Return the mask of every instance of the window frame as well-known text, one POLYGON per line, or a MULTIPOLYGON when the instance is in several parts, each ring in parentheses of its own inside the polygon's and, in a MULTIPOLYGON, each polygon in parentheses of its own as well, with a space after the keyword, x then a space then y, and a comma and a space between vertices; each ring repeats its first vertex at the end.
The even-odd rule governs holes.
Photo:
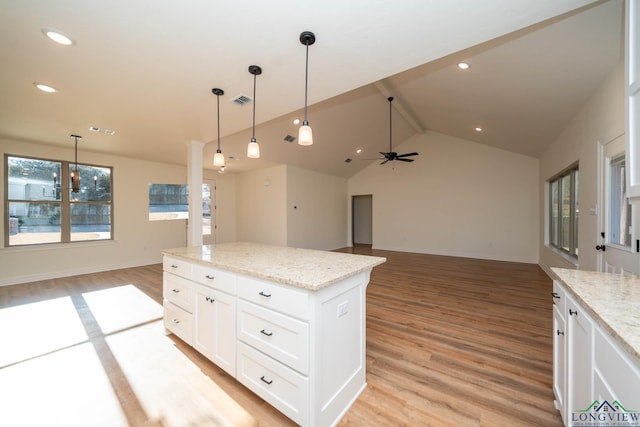
POLYGON ((549 247, 577 262, 579 253, 578 240, 579 210, 578 196, 579 180, 579 166, 577 163, 564 170, 547 181, 548 191, 548 228, 547 241, 549 247), (568 250, 563 245, 563 235, 564 229, 562 208, 567 205, 563 201, 563 197, 562 180, 569 176, 569 223, 565 225, 568 229, 568 250), (557 200, 554 200, 554 186, 557 186, 557 200), (553 223, 554 213, 556 216, 556 220, 555 228, 553 223), (554 212, 554 208, 558 210, 554 212))
POLYGON ((13 248, 31 247, 44 245, 109 241, 114 241, 114 225, 113 166, 109 166, 77 162, 78 168, 86 167, 109 169, 109 191, 110 195, 108 201, 102 200, 74 200, 70 195, 70 188, 66 187, 62 183, 70 183, 70 170, 76 163, 72 161, 4 153, 4 172, 4 248, 13 248), (60 214, 60 241, 17 244, 10 244, 10 203, 47 203, 59 205, 60 214), (15 158, 23 160, 31 160, 56 163, 60 163, 60 175, 59 179, 60 193, 60 199, 10 199, 9 194, 9 158, 15 158), (109 206, 109 237, 97 239, 78 239, 73 237, 72 228, 72 207, 81 205, 100 205, 109 206))

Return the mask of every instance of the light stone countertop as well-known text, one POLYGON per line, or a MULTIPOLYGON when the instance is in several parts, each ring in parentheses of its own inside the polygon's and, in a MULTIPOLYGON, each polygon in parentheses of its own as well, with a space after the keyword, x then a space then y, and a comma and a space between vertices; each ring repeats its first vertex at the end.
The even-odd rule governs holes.
POLYGON ((213 245, 196 246, 162 250, 163 254, 193 262, 287 285, 313 290, 317 290, 336 283, 344 279, 372 268, 385 262, 387 258, 334 252, 257 244, 251 243, 236 242, 213 245))
POLYGON ((624 276, 616 274, 556 268, 551 268, 553 274, 563 283, 574 299, 584 307, 592 318, 603 328, 624 348, 640 362, 640 278, 636 276, 624 276))

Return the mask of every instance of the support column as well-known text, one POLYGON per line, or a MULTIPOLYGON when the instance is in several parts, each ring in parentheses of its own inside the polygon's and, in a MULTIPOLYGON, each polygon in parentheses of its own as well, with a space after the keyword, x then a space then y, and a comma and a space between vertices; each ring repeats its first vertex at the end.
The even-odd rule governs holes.
POLYGON ((202 229, 203 225, 202 216, 203 218, 202 199, 203 169, 203 155, 204 143, 196 141, 189 141, 188 146, 187 181, 189 192, 189 219, 187 223, 187 246, 201 246, 203 243, 202 229))

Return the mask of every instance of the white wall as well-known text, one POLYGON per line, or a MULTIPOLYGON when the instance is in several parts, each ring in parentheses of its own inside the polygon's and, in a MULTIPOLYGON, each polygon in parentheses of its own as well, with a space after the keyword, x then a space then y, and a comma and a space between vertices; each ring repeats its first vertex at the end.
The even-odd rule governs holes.
POLYGON ((237 236, 239 241, 251 242, 275 245, 286 246, 287 242, 287 208, 286 204, 287 184, 287 172, 285 164, 273 167, 238 174, 236 178, 237 236))
POLYGON ((347 188, 347 179, 319 173, 287 165, 287 246, 305 248, 325 250, 337 249, 347 246, 347 224, 344 220, 348 201, 347 188))
MULTIPOLYGON (((186 182, 186 168, 177 166, 104 155, 87 151, 79 144, 78 160, 82 162, 113 167, 113 205, 114 213, 113 228, 115 233, 113 241, 80 242, 65 244, 54 244, 20 247, 0 248, 0 285, 4 285, 106 270, 156 263, 161 261, 160 249, 186 245, 186 220, 148 221, 148 184, 153 183, 177 183, 182 184, 186 182)), ((0 139, 0 152, 21 156, 29 156, 55 160, 72 160, 74 156, 72 146, 68 149, 24 142, 0 139)), ((4 224, 4 208, 0 214, 0 222, 4 224)), ((1 187, 0 196, 4 201, 4 186, 1 187)), ((4 177, 4 159, 0 168, 4 177)))
POLYGON ((420 154, 413 163, 394 162, 381 165, 375 163, 349 179, 349 195, 373 194, 373 247, 379 249, 534 263, 538 262, 539 221, 538 196, 538 160, 536 159, 430 131, 412 137, 397 148, 398 153, 416 151, 420 154))
POLYGON ((546 204, 545 191, 546 181, 573 163, 579 161, 579 233, 578 238, 579 260, 579 268, 583 270, 597 270, 597 254, 595 247, 598 243, 598 217, 591 211, 596 209, 598 188, 597 163, 598 143, 605 143, 624 133, 624 90, 623 81, 624 70, 622 61, 580 110, 566 129, 545 151, 540 159, 540 232, 539 241, 541 267, 546 270, 550 267, 576 268, 576 266, 551 250, 545 243, 545 236, 546 204))

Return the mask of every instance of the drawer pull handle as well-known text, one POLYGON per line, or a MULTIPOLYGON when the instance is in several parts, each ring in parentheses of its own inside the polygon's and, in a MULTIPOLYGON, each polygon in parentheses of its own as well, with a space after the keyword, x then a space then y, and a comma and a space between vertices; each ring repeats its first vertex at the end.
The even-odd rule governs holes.
POLYGON ((272 332, 268 332, 263 329, 260 332, 265 335, 270 337, 271 336, 274 334, 272 332))
POLYGON ((175 268, 178 268, 178 265, 173 264, 172 263, 171 268, 177 269, 175 268))
POLYGON ((260 295, 266 298, 270 298, 271 296, 271 294, 267 294, 262 291, 258 293, 260 294, 258 295, 260 295))
POLYGON ((216 300, 214 298, 210 297, 207 296, 206 298, 206 302, 207 301, 211 303, 212 303, 216 300))
POLYGON ((208 279, 213 280, 215 277, 216 276, 210 275, 209 275, 204 276, 208 279))
POLYGON ((178 293, 180 292, 180 289, 178 289, 175 288, 171 290, 173 291, 171 292, 178 293))
POLYGON ((178 319, 174 319, 171 321, 175 324, 179 324, 180 322, 180 320, 178 319))
POLYGON ((560 299, 560 297, 558 293, 554 292, 551 293, 551 294, 554 299, 560 299))
POLYGON ((574 315, 574 313, 577 317, 578 313, 577 310, 575 311, 571 309, 570 308, 569 313, 570 315, 574 315))
POLYGON ((272 384, 273 380, 268 380, 263 376, 261 376, 260 380, 269 385, 272 384))
POLYGON ((560 336, 560 335, 564 336, 564 332, 563 332, 559 330, 557 330, 557 335, 560 336))

